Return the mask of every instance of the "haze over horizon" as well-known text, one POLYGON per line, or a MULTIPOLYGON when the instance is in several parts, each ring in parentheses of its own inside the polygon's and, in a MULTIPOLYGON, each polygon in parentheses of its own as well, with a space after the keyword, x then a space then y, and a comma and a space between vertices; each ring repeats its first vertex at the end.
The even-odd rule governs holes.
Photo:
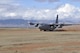
POLYGON ((57 13, 59 15, 59 19, 72 21, 76 21, 75 20, 80 22, 79 18, 80 20, 80 7, 79 3, 80 5, 80 0, 1 0, 0 3, 0 20, 13 19, 17 19, 32 20, 55 20, 57 13))

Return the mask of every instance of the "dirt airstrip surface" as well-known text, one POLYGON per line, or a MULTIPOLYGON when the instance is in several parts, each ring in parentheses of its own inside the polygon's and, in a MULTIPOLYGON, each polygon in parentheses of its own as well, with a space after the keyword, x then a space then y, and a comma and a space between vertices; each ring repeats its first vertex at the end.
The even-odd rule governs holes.
POLYGON ((23 29, 19 28, 1 28, 0 31, 0 53, 80 53, 80 31, 55 31, 51 32, 47 31, 47 32, 40 31, 37 29, 29 29, 21 28, 23 29))

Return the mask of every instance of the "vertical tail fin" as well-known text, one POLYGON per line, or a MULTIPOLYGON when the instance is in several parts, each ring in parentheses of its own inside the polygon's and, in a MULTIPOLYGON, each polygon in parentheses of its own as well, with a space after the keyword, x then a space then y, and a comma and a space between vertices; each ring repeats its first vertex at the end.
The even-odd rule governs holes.
POLYGON ((56 21, 55 23, 58 23, 58 16, 57 14, 56 21))

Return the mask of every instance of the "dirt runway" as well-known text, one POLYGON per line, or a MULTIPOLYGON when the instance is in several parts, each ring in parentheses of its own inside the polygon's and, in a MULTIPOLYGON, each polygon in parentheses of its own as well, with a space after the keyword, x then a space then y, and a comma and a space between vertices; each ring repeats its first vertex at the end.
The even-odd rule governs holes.
POLYGON ((0 53, 80 53, 80 31, 55 31, 51 32, 47 31, 47 32, 40 31, 37 29, 28 29, 22 28, 24 29, 17 28, 19 29, 16 28, 12 29, 8 28, 6 29, 2 28, 4 29, 0 29, 0 53))

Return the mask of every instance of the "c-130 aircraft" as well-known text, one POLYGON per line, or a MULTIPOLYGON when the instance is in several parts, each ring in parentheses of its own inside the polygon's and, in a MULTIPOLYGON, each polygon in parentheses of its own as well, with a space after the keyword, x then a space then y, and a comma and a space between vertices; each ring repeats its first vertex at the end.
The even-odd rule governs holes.
POLYGON ((30 23, 32 22, 28 23, 31 25, 35 25, 36 28, 37 26, 40 30, 41 31, 53 31, 57 28, 62 28, 63 26, 76 25, 80 25, 78 24, 59 24, 58 19, 58 15, 57 15, 55 23, 49 24, 37 23, 30 23))

